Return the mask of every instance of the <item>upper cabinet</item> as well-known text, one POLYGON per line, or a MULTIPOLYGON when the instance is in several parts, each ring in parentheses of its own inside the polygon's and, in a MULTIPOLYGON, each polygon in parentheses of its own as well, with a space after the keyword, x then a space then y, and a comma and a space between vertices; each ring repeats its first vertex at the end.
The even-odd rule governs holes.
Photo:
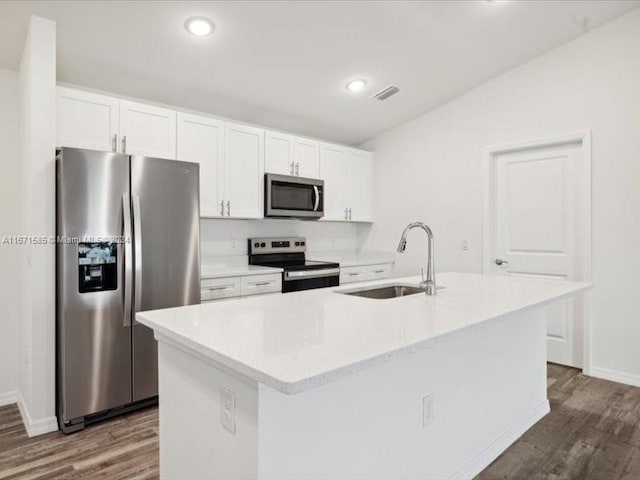
POLYGON ((176 159, 176 112, 168 109, 122 100, 120 104, 120 119, 121 151, 125 153, 170 159, 176 159))
POLYGON ((265 168, 266 172, 287 175, 291 175, 312 178, 319 178, 319 142, 312 140, 294 136, 278 132, 265 131, 265 168))
POLYGON ((57 130, 57 145, 104 151, 117 151, 118 145, 119 123, 119 100, 108 96, 85 92, 62 87, 57 87, 57 120, 56 124, 57 130))
POLYGON ((224 166, 224 123, 219 120, 207 117, 188 114, 177 113, 177 158, 183 161, 195 162, 200 164, 200 209, 202 217, 220 217, 225 213, 223 200, 224 166))
POLYGON ((320 176, 325 182, 325 214, 323 220, 363 222, 373 222, 373 203, 374 171, 373 155, 368 152, 330 144, 321 144, 320 149, 320 176))
POLYGON ((102 95, 62 87, 57 88, 57 146, 65 146, 117 152, 172 159, 176 159, 176 112, 172 110, 118 99, 102 95))
POLYGON ((251 126, 226 122, 225 126, 224 185, 225 216, 241 218, 263 218, 264 164, 264 130, 251 126))

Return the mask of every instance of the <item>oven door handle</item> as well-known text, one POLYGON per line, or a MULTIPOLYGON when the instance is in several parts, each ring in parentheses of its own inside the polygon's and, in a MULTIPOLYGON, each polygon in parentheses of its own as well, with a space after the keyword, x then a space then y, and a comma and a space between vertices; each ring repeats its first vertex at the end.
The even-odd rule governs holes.
POLYGON ((323 277, 336 276, 340 274, 340 268, 331 268, 329 269, 308 270, 302 271, 292 271, 284 273, 284 281, 291 281, 305 279, 321 278, 323 277))
POLYGON ((320 194, 319 191, 318 186, 315 185, 313 186, 315 197, 314 211, 318 211, 320 198, 320 194))

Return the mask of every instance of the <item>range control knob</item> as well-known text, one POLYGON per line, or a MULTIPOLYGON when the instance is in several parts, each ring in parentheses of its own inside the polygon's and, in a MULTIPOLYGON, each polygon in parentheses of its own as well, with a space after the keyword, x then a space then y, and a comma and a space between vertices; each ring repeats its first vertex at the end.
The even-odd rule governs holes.
POLYGON ((298 241, 296 241, 295 244, 295 246, 300 246, 300 242, 298 241))
POLYGON ((304 241, 300 243, 302 244, 300 245, 305 246, 305 242, 304 241))
POLYGON ((263 249, 266 245, 265 241, 264 243, 263 241, 260 245, 260 247, 263 247, 263 249))
POLYGON ((258 248, 260 244, 257 242, 255 242, 254 245, 255 248, 258 248))

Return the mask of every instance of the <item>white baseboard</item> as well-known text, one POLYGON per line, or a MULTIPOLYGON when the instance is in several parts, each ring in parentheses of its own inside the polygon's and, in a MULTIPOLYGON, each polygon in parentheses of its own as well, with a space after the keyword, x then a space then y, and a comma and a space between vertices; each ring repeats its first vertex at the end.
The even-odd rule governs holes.
POLYGON ((21 394, 18 391, 17 398, 17 402, 24 426, 28 436, 32 437, 56 431, 58 430, 57 420, 55 416, 41 419, 33 420, 29 412, 25 402, 21 394))
POLYGON ((550 406, 547 399, 531 411, 532 412, 524 418, 516 422, 485 448, 479 452, 472 458, 459 470, 448 479, 451 480, 463 480, 472 479, 488 466, 513 443, 520 437, 530 428, 548 413, 550 412, 550 406))
POLYGON ((11 391, 4 393, 0 394, 0 407, 17 403, 17 392, 15 391, 11 391))
POLYGON ((640 375, 627 373, 625 372, 599 367, 592 366, 589 370, 589 372, 582 372, 586 375, 602 379, 633 386, 640 387, 640 375))

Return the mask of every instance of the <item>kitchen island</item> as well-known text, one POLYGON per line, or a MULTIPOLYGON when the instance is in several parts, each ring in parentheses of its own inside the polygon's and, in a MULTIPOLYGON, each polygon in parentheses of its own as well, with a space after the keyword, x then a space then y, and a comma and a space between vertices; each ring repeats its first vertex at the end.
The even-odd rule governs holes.
MULTIPOLYGON (((587 290, 590 284, 473 274, 438 274, 438 296, 415 295, 381 300, 343 294, 363 285, 322 289, 137 313, 137 320, 153 329, 159 344, 160 466, 162 479, 349 479, 453 479, 472 478, 549 410, 546 394, 546 305, 587 290)), ((372 282, 368 285, 418 284, 418 277, 372 282)))

